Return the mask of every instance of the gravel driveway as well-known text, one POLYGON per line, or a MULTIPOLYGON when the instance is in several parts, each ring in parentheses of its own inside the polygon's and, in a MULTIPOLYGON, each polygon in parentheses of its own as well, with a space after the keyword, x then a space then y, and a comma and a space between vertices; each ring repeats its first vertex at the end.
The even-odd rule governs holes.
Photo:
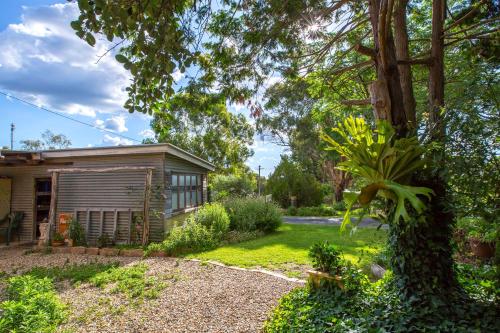
POLYGON ((59 283, 57 287, 61 298, 69 305, 71 313, 67 323, 60 327, 60 331, 85 332, 259 332, 266 318, 280 297, 300 284, 257 272, 237 270, 204 263, 166 258, 153 258, 142 260, 133 258, 62 254, 25 254, 23 249, 0 249, 0 270, 12 274, 19 274, 35 266, 55 266, 67 263, 104 262, 121 262, 124 266, 142 261, 149 266, 148 274, 156 276, 175 275, 180 277, 161 291, 159 298, 145 301, 130 300, 119 294, 111 294, 87 284, 73 286, 69 282, 59 283))

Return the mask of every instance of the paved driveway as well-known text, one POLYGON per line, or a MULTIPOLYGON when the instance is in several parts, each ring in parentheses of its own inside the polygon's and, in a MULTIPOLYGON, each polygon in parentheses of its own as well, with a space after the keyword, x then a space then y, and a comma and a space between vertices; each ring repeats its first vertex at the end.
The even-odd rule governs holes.
MULTIPOLYGON (((296 224, 302 224, 325 225, 335 225, 340 226, 342 222, 342 217, 299 217, 285 216, 284 219, 285 223, 296 224)), ((380 224, 380 222, 372 218, 364 218, 359 225, 361 227, 378 227, 380 224)), ((387 229, 387 225, 382 225, 382 229, 387 229)))

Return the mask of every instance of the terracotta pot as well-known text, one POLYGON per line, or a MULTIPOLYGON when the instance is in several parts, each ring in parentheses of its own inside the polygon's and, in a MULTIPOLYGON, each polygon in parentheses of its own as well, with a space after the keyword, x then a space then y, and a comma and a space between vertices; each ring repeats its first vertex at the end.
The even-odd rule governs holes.
POLYGON ((478 257, 481 258, 487 259, 493 257, 495 253, 495 244, 491 242, 485 242, 478 239, 473 239, 473 238, 468 240, 473 254, 478 257))
POLYGON ((53 240, 51 244, 53 248, 54 247, 59 247, 64 245, 64 241, 59 241, 53 240))
POLYGON ((342 281, 342 277, 340 276, 335 275, 331 275, 328 273, 312 270, 308 270, 307 272, 309 275, 309 280, 315 288, 319 288, 321 286, 321 282, 324 281, 334 282, 340 289, 344 289, 344 285, 342 281))

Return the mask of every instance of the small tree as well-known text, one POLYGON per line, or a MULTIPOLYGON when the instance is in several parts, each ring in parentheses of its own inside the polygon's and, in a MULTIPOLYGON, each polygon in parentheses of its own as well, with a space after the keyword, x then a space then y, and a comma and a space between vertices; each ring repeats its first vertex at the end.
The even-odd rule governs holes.
POLYGON ((42 138, 40 139, 33 139, 35 140, 29 139, 20 141, 22 145, 21 149, 24 150, 36 151, 41 150, 48 150, 63 149, 67 148, 71 146, 71 141, 68 137, 63 134, 55 134, 50 131, 51 130, 47 130, 41 134, 42 138))

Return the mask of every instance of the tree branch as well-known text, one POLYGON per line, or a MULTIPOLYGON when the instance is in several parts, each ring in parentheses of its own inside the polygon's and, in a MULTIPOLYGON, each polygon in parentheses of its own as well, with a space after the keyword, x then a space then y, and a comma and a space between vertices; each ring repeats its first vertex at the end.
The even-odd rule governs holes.
POLYGON ((369 105, 371 104, 371 100, 369 99, 361 99, 359 100, 341 100, 340 103, 349 106, 358 106, 369 105))
POLYGON ((361 44, 357 44, 354 48, 355 52, 356 50, 357 52, 370 57, 370 58, 375 59, 376 55, 376 51, 373 49, 365 46, 361 44))
POLYGON ((433 60, 431 57, 427 57, 429 58, 412 59, 406 60, 399 60, 397 61, 398 65, 431 65, 433 60))

